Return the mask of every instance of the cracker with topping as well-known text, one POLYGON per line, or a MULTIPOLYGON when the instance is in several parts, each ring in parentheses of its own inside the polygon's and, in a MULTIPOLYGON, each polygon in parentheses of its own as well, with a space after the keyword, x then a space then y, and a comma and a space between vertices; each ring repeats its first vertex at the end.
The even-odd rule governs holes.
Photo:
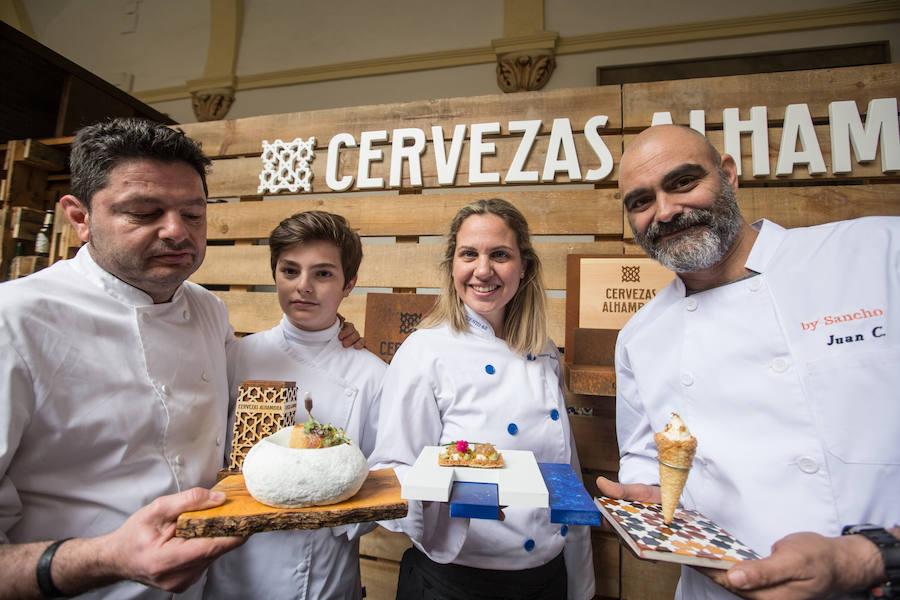
POLYGON ((461 466, 483 468, 495 468, 504 467, 503 456, 489 443, 470 443, 464 440, 460 440, 443 445, 438 456, 438 465, 443 466, 461 466))

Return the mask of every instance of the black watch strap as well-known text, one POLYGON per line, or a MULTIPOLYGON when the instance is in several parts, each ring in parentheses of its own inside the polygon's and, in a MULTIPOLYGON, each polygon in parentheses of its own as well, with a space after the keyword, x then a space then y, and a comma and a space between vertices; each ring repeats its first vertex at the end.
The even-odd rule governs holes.
POLYGON ((73 538, 66 538, 56 541, 49 545, 43 552, 38 561, 36 571, 37 582, 42 595, 47 598, 53 598, 66 597, 66 595, 57 588, 52 579, 51 572, 52 561, 55 554, 60 545, 73 538))
POLYGON ((881 554, 888 579, 882 589, 884 593, 883 598, 900 598, 900 540, 885 529, 876 525, 865 524, 844 526, 842 535, 862 535, 875 544, 881 554))

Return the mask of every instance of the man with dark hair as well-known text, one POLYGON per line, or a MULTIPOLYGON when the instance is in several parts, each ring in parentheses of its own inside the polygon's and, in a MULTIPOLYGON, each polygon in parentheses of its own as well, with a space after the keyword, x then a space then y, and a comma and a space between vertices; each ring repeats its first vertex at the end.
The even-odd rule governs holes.
POLYGON ((743 562, 727 571, 708 571, 714 581, 684 567, 677 597, 694 600, 735 598, 731 592, 758 599, 830 597, 900 579, 900 403, 896 400, 900 381, 900 218, 874 217, 788 230, 764 219, 748 225, 736 204, 737 170, 733 157, 719 154, 699 132, 672 125, 650 127, 628 144, 619 167, 619 186, 626 215, 639 246, 678 276, 622 328, 616 346, 617 430, 621 459, 618 484, 600 477, 598 487, 606 495, 660 503, 659 471, 654 433, 663 430, 673 411, 682 417, 697 441, 697 452, 682 498, 687 508, 698 510, 757 551, 766 559, 743 562))
POLYGON ((168 163, 183 162, 196 171, 202 183, 204 195, 208 194, 206 173, 211 163, 198 144, 181 132, 145 120, 133 119, 117 119, 96 124, 79 131, 69 158, 72 195, 80 200, 86 209, 90 210, 90 202, 95 192, 107 186, 111 169, 119 163, 128 159, 153 159, 168 163))
MULTIPOLYGON (((167 127, 133 119, 120 119, 83 128, 74 138, 71 162, 74 193, 59 200, 84 245, 73 258, 0 287, 0 597, 35 598, 86 593, 87 598, 161 598, 190 587, 216 557, 242 543, 244 538, 174 539, 175 520, 181 512, 220 505, 225 495, 208 491, 223 463, 228 415, 226 350, 235 340, 224 304, 212 293, 186 280, 201 264, 206 250, 206 171, 209 161, 194 141, 167 127)), ((344 345, 359 339, 355 330, 344 332, 344 345)), ((189 588, 190 597, 199 597, 200 584, 189 588)))
POLYGON ((175 518, 182 512, 221 504, 224 495, 194 486, 211 487, 222 462, 228 405, 225 348, 234 339, 224 304, 210 292, 184 280, 200 266, 205 253, 206 201, 204 182, 207 160, 194 142, 167 127, 136 120, 117 120, 81 129, 73 142, 72 166, 75 194, 62 197, 61 206, 85 244, 73 260, 59 262, 33 275, 0 285, 0 542, 0 596, 20 598, 78 594, 97 587, 94 597, 133 598, 168 597, 142 584, 179 592, 189 587, 215 557, 242 543, 242 538, 173 539, 175 518))

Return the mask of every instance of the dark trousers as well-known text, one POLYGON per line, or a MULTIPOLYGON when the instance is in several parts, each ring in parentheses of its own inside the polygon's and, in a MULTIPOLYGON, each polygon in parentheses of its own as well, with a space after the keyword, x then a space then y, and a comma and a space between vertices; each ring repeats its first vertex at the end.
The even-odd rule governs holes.
POLYGON ((555 558, 543 566, 513 571, 481 569, 453 564, 442 564, 434 562, 413 546, 404 553, 400 566, 396 600, 565 600, 567 595, 567 584, 566 569, 562 552, 555 558))

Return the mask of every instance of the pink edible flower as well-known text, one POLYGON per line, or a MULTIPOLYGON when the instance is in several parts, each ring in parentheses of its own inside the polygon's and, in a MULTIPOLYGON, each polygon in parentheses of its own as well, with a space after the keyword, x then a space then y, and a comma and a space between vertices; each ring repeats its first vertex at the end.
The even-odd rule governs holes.
POLYGON ((456 446, 457 452, 464 454, 467 453, 468 449, 468 442, 463 440, 461 440, 456 442, 456 446))

